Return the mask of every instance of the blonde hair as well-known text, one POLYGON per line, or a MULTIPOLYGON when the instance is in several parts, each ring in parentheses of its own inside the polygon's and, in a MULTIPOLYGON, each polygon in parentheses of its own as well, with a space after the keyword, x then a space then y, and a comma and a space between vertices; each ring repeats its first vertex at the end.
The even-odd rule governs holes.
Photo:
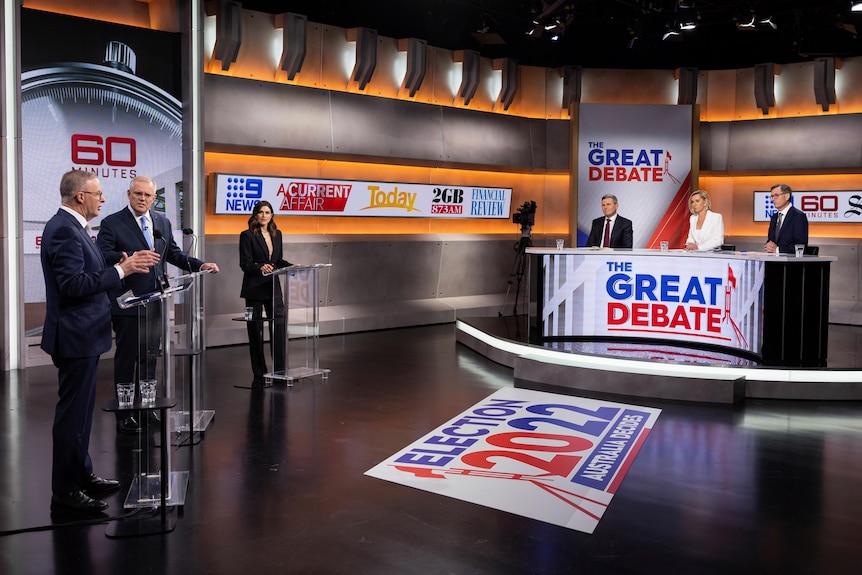
POLYGON ((690 215, 695 213, 691 206, 691 200, 695 195, 699 196, 705 200, 707 210, 711 210, 711 200, 708 193, 704 190, 695 190, 690 194, 689 201, 689 205, 690 215))

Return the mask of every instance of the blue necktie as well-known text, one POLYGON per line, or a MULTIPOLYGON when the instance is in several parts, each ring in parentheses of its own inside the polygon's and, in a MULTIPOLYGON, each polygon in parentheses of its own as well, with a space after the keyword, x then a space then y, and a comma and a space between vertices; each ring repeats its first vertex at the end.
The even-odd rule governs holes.
POLYGON ((140 218, 142 230, 145 239, 150 249, 153 249, 153 240, 148 227, 147 220, 146 216, 141 216, 140 218))

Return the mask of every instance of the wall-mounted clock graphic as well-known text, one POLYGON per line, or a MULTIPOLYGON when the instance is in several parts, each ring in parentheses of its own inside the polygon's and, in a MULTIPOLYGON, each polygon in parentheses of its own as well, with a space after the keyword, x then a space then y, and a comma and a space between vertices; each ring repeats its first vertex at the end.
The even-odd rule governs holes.
POLYGON ((24 72, 22 76, 22 136, 24 199, 25 303, 44 302, 44 287, 39 258, 39 237, 46 221, 55 213, 59 205, 59 182, 63 173, 73 168, 95 172, 99 177, 106 200, 99 216, 89 223, 97 231, 101 218, 126 206, 128 202, 126 193, 131 179, 137 175, 151 176, 157 183, 157 198, 153 208, 164 212, 170 219, 175 230, 181 230, 182 188, 182 104, 168 92, 136 75, 136 54, 124 42, 112 41, 107 44, 104 61, 99 64, 80 62, 54 64, 24 72))

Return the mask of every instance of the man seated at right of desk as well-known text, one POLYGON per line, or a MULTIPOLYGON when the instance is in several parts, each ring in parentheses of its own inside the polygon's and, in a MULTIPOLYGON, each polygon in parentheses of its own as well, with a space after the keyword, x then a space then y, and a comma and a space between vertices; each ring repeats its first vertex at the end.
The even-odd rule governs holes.
POLYGON ((791 202, 792 189, 787 184, 776 184, 770 188, 770 196, 776 210, 770 221, 767 242, 764 247, 764 251, 771 253, 777 252, 791 254, 795 252, 795 245, 808 245, 808 223, 807 216, 800 210, 794 207, 791 202))

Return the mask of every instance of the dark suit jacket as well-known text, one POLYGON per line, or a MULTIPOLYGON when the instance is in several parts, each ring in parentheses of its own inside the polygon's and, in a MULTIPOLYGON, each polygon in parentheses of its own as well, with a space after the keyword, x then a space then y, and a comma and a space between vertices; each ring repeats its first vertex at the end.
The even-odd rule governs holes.
MULTIPOLYGON (((158 277, 166 271, 167 262, 172 264, 187 273, 199 270, 203 262, 196 258, 186 255, 174 241, 170 221, 160 213, 150 210, 150 215, 153 225, 153 233, 157 230, 161 232, 162 239, 154 239, 154 250, 163 256, 159 266, 153 267, 148 274, 135 274, 124 278, 122 287, 111 291, 110 295, 113 315, 136 315, 138 311, 134 308, 122 310, 116 302, 117 297, 130 290, 137 296, 152 292, 158 288, 158 277)), ((127 206, 122 209, 106 217, 102 221, 96 244, 102 252, 108 264, 112 265, 120 261, 123 252, 130 256, 137 251, 149 249, 138 222, 127 206)))
POLYGON ((778 212, 774 213, 770 221, 767 241, 771 241, 777 244, 781 253, 794 253, 796 244, 808 245, 808 223, 807 216, 800 210, 791 205, 786 215, 780 231, 776 238, 776 232, 778 212))
POLYGON ((43 231, 41 251, 41 261, 46 287, 46 315, 40 347, 54 358, 80 358, 95 357, 110 350, 112 341, 110 308, 107 290, 120 287, 119 273, 112 267, 106 265, 105 259, 90 237, 73 216, 64 210, 59 210, 47 223, 43 231))
MULTIPOLYGON (((626 248, 631 249, 633 246, 633 230, 631 221, 621 216, 617 215, 611 232, 610 243, 610 248, 626 248)), ((586 243, 586 247, 597 247, 601 246, 604 233, 605 222, 606 218, 603 216, 593 220, 590 234, 586 243)))
POLYGON ((247 299, 271 300, 273 295, 272 276, 263 276, 260 270, 261 266, 268 263, 277 269, 292 265, 283 258, 282 234, 278 231, 272 236, 273 252, 269 257, 267 246, 263 236, 254 234, 249 230, 242 231, 239 239, 240 267, 244 271, 240 297, 247 299))

